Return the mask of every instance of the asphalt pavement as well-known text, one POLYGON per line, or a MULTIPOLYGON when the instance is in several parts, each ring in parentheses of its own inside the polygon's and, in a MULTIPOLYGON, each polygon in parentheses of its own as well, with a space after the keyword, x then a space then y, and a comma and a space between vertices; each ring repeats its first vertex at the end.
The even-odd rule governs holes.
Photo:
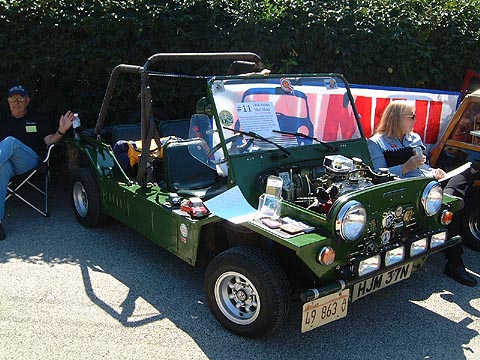
MULTIPOLYGON (((6 220, 7 240, 0 243, 0 359, 277 359, 480 359, 480 286, 471 288, 460 285, 443 275, 444 258, 442 254, 431 256, 423 270, 413 273, 409 279, 350 304, 347 317, 304 334, 300 333, 301 303, 293 303, 288 321, 276 332, 263 339, 251 340, 235 336, 222 328, 208 310, 203 292, 203 271, 192 267, 118 222, 112 221, 97 229, 86 229, 77 222, 70 205, 68 192, 58 188, 51 202, 51 217, 44 218, 15 200, 8 203, 6 220)), ((468 268, 480 280, 480 254, 467 249, 464 258, 468 268)))

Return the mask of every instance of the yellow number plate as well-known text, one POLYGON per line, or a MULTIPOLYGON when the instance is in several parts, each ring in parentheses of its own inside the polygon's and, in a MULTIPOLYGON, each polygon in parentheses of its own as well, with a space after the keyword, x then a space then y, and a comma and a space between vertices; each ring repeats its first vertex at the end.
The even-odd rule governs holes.
POLYGON ((313 329, 344 317, 347 315, 349 295, 350 291, 349 289, 345 289, 345 290, 308 302, 303 305, 302 325, 301 330, 302 333, 309 331, 313 329))

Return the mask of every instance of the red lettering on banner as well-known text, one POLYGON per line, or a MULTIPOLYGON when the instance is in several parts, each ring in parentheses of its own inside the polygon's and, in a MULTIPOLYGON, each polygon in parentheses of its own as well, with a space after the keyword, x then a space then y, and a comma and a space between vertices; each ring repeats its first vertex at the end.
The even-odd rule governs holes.
POLYGON ((343 104, 344 96, 339 94, 333 94, 329 96, 328 103, 328 110, 326 116, 323 137, 323 141, 335 141, 341 139, 350 139, 353 135, 356 128, 355 122, 355 118, 351 112, 349 112, 349 108, 344 108, 343 104), (341 126, 341 138, 338 137, 338 130, 341 126), (342 117, 345 121, 339 121, 342 117))
POLYGON ((374 121, 374 128, 376 128, 386 107, 387 107, 391 100, 392 99, 386 98, 376 98, 375 116, 374 121))
MULTIPOLYGON (((360 116, 360 121, 365 137, 371 137, 380 120, 385 109, 391 101, 408 99, 415 100, 415 110, 417 120, 414 125, 414 131, 420 135, 425 144, 430 145, 437 143, 441 129, 449 119, 447 113, 447 118, 443 118, 445 112, 443 106, 452 106, 447 102, 428 100, 434 96, 416 96, 409 92, 407 97, 401 92, 392 91, 390 97, 376 97, 377 92, 369 89, 361 90, 355 89, 354 95, 356 107, 360 116)), ((337 94, 330 94, 319 97, 315 94, 308 94, 307 102, 310 110, 310 118, 315 128, 315 137, 327 141, 333 141, 351 138, 356 129, 355 119, 352 111, 343 107, 343 95, 337 94), (339 121, 339 117, 344 119, 347 121, 339 121), (326 107, 328 112, 323 112, 326 107), (337 111, 333 111, 336 107, 337 111)), ((303 118, 306 117, 306 111, 305 102, 293 97, 275 103, 275 112, 303 118)), ((252 94, 244 101, 253 101, 264 102, 272 101, 276 97, 268 94, 252 94)), ((297 131, 308 133, 307 127, 301 127, 297 131)), ((381 91, 382 96, 389 96, 389 94, 385 95, 385 91, 381 91)), ((448 99, 451 104, 453 101, 448 99)))
POLYGON ((414 132, 418 133, 422 139, 423 141, 424 139, 426 123, 428 108, 428 101, 426 100, 417 100, 415 103, 415 109, 416 121, 414 124, 414 132))
MULTIPOLYGON (((414 127, 414 131, 418 133, 426 144, 434 144, 437 142, 439 134, 443 103, 440 101, 435 101, 417 100, 415 106, 416 120, 414 127)), ((373 133, 378 124, 385 109, 391 101, 400 100, 402 98, 396 98, 392 99, 388 98, 375 98, 374 128, 372 130, 371 119, 373 98, 365 96, 357 96, 355 101, 358 111, 361 116, 361 122, 366 138, 370 137, 373 133)))
POLYGON ((430 108, 426 136, 425 140, 426 144, 434 144, 437 142, 440 130, 440 126, 443 104, 443 103, 439 101, 430 101, 430 108))
POLYGON ((383 89, 353 88, 352 90, 361 119, 361 123, 366 137, 371 136, 377 126, 386 107, 391 101, 408 99, 416 102, 416 109, 417 121, 413 129, 420 135, 426 145, 433 145, 437 143, 442 130, 446 127, 451 119, 452 114, 458 105, 458 100, 459 94, 438 92, 432 93, 418 93, 400 89, 396 90, 383 89), (368 109, 368 100, 369 96, 372 100, 372 108, 368 109), (378 94, 383 97, 377 97, 378 94))
POLYGON ((414 131, 420 135, 425 144, 435 144, 438 139, 440 129, 440 125, 443 103, 439 101, 416 100, 415 108, 416 118, 416 122, 414 126, 414 131))
POLYGON ((355 104, 358 112, 360 115, 360 119, 361 125, 364 131, 364 133, 367 138, 371 136, 373 132, 371 121, 372 107, 372 98, 364 96, 357 96, 355 100, 355 104))

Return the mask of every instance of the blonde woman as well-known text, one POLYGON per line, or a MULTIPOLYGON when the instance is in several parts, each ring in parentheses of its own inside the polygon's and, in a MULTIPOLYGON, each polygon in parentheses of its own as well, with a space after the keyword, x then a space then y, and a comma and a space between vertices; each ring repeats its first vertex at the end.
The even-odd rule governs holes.
MULTIPOLYGON (((426 156, 423 151, 425 147, 419 135, 413 131, 414 124, 416 120, 414 103, 405 101, 393 101, 388 105, 383 114, 374 135, 368 141, 368 146, 375 169, 388 168, 390 172, 402 178, 425 176, 434 178, 438 180, 445 176, 445 172, 441 169, 434 169, 428 165, 426 156)), ((447 262, 443 273, 460 283, 469 286, 475 286, 478 281, 466 271, 462 258, 463 247, 459 244, 444 250, 447 262)), ((453 195, 464 198, 467 190, 474 180, 479 178, 480 173, 470 168, 461 174, 451 178, 445 187, 444 192, 453 195)), ((449 227, 449 235, 453 236, 460 232, 460 218, 457 213, 449 227)))
POLYGON ((445 176, 445 172, 440 169, 432 169, 426 162, 426 157, 423 152, 425 147, 419 135, 413 131, 414 124, 416 120, 414 104, 406 101, 394 101, 388 105, 383 114, 374 135, 369 140, 369 148, 375 169, 383 168, 387 168, 394 174, 402 178, 421 176, 429 176, 439 180, 445 176), (418 153, 414 153, 414 149, 422 149, 418 153))

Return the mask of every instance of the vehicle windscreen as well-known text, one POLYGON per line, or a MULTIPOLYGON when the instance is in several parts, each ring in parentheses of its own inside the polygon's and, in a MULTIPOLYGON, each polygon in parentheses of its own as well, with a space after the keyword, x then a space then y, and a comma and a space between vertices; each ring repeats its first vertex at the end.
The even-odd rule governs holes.
POLYGON ((212 107, 217 120, 202 118, 204 138, 209 148, 214 150, 209 153, 210 160, 217 161, 225 156, 220 148, 220 131, 225 141, 230 156, 240 153, 275 149, 280 147, 287 148, 301 146, 307 146, 321 142, 325 143, 361 137, 361 133, 344 80, 339 76, 286 76, 213 78, 209 83, 214 103, 212 107))

